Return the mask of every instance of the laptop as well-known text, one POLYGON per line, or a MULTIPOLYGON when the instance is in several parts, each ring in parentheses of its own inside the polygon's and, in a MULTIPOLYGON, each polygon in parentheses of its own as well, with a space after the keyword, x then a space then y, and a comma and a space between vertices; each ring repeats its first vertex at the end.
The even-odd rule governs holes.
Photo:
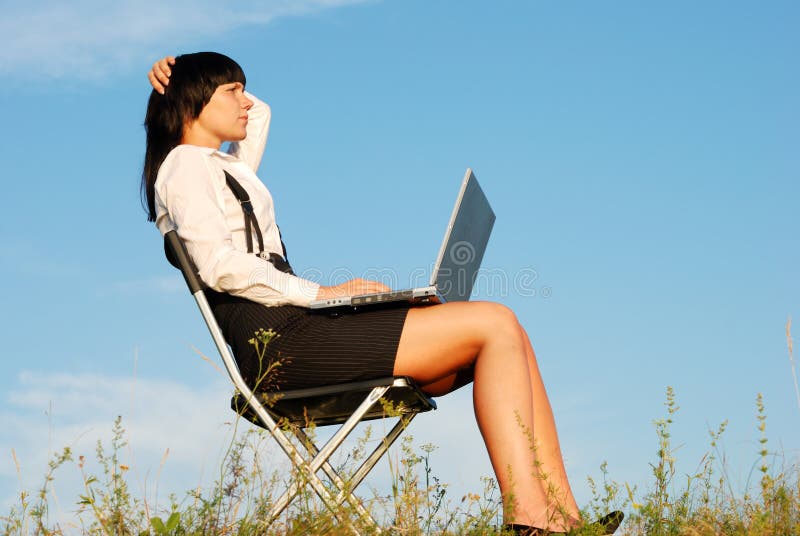
POLYGON ((428 286, 424 287, 370 294, 341 297, 311 301, 310 308, 314 310, 323 310, 360 309, 366 307, 403 302, 410 303, 440 303, 469 300, 495 219, 495 215, 472 170, 468 168, 461 183, 457 199, 428 286))

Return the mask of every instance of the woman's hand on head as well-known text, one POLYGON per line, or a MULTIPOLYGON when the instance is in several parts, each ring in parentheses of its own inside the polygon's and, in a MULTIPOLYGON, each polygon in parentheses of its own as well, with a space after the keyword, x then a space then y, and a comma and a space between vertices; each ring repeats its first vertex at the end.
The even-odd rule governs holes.
POLYGON ((317 299, 328 299, 343 296, 348 296, 386 292, 390 291, 391 288, 381 283, 374 281, 357 278, 348 281, 339 285, 331 286, 321 286, 318 291, 317 295, 317 299))
POLYGON ((148 74, 148 78, 155 91, 163 95, 166 87, 169 83, 169 78, 171 75, 171 70, 170 66, 175 64, 175 58, 172 56, 167 56, 154 63, 152 68, 148 74))

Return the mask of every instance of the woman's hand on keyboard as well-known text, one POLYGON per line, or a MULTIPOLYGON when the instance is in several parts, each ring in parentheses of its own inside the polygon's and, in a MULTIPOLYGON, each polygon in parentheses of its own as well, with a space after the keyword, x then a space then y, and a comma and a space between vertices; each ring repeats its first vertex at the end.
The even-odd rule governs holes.
POLYGON ((358 278, 333 286, 321 286, 318 291, 317 299, 327 299, 344 296, 352 296, 385 292, 391 291, 391 288, 379 282, 358 278))

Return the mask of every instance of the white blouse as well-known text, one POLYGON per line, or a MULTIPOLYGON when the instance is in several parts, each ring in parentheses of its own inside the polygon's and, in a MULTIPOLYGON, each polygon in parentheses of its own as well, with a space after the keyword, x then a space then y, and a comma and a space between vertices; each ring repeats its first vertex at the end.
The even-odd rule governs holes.
MULTIPOLYGON (((180 145, 170 152, 159 169, 155 187, 156 224, 163 235, 176 228, 198 269, 200 277, 210 288, 271 306, 288 304, 306 306, 316 297, 319 285, 311 281, 281 272, 268 262, 247 251, 243 211, 226 182, 224 170, 229 172, 248 192, 263 236, 265 252, 283 253, 271 195, 255 173, 260 163, 267 140, 271 115, 269 106, 247 92, 254 105, 250 110, 245 141, 231 143, 227 153, 206 147, 180 145)), ((259 243, 253 236, 254 248, 259 243)))

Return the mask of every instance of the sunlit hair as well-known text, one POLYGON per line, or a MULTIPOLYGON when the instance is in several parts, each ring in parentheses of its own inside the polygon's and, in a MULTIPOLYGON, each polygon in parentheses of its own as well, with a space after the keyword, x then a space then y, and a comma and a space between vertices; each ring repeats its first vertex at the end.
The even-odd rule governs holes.
POLYGON ((216 90, 221 85, 234 82, 246 83, 244 72, 236 62, 227 56, 213 52, 200 52, 178 56, 171 68, 171 75, 164 96, 153 90, 149 98, 144 125, 146 133, 146 148, 140 194, 147 211, 149 221, 155 221, 155 183, 159 168, 170 151, 180 144, 185 124, 197 118, 216 90))

